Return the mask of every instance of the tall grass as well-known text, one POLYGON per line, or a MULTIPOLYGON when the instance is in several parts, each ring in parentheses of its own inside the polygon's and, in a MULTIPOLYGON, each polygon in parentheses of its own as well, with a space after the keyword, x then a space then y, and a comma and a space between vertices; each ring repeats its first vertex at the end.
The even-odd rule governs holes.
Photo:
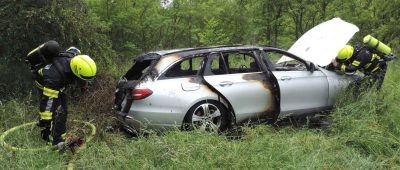
MULTIPOLYGON (((153 134, 148 137, 128 138, 120 133, 105 133, 101 116, 74 114, 80 108, 72 107, 69 119, 77 119, 94 120, 99 127, 99 135, 88 146, 84 151, 77 155, 77 168, 92 169, 206 169, 214 168, 229 169, 390 169, 398 169, 400 164, 399 160, 400 152, 399 102, 400 94, 399 75, 395 72, 400 69, 399 61, 390 65, 383 88, 379 91, 373 90, 366 91, 356 96, 349 92, 343 93, 337 103, 336 109, 329 116, 331 124, 329 130, 311 129, 305 126, 300 128, 291 126, 277 128, 266 125, 260 125, 253 127, 243 127, 244 131, 243 139, 231 140, 223 135, 204 134, 196 131, 192 132, 169 131, 162 135, 153 134)), ((13 152, 0 148, 0 163, 4 169, 56 169, 65 168, 72 155, 71 153, 61 154, 51 151, 36 153, 13 152)), ((36 107, 29 102, 19 102, 19 99, 0 103, 0 132, 22 123, 32 121, 36 115, 36 107)), ((38 139, 38 129, 31 127, 14 133, 5 140, 14 145, 24 147, 44 145, 38 139)))

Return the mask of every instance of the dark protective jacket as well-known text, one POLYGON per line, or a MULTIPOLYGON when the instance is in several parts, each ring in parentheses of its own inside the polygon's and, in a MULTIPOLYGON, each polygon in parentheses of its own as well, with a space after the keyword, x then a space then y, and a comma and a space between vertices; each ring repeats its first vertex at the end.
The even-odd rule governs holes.
POLYGON ((349 60, 344 62, 338 63, 336 69, 345 72, 354 72, 358 70, 368 75, 380 72, 381 71, 380 62, 381 57, 377 54, 372 52, 368 47, 356 47, 353 54, 349 60))
MULTIPOLYGON (((33 66, 31 63, 32 74, 33 72, 33 77, 34 83, 33 81, 34 86, 38 88, 39 90, 43 90, 43 86, 45 82, 44 83, 43 72, 42 74, 44 66, 46 66, 46 64, 51 64, 51 62, 47 63, 40 63, 35 65, 37 66, 33 66)), ((53 57, 52 60, 59 58, 63 58, 63 57, 67 58, 71 58, 75 55, 71 53, 64 51, 66 52, 60 52, 58 55, 58 56, 53 57)), ((68 67, 69 69, 69 66, 68 67)))
POLYGON ((54 58, 52 63, 47 65, 38 71, 42 78, 43 83, 42 86, 42 92, 39 109, 40 119, 45 120, 52 121, 51 132, 51 136, 53 139, 53 144, 63 141, 65 137, 67 113, 67 106, 66 97, 64 93, 65 88, 70 84, 76 79, 70 68, 70 62, 71 58, 67 57, 58 57, 54 58))

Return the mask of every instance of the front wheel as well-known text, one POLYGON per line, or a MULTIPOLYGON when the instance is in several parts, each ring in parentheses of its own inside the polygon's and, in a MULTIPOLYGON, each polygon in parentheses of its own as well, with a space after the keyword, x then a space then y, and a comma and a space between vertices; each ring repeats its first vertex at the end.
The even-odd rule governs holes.
POLYGON ((190 108, 184 119, 182 129, 185 130, 192 130, 196 129, 208 132, 223 132, 228 128, 229 124, 229 116, 227 110, 223 104, 219 102, 211 100, 200 102, 190 108))

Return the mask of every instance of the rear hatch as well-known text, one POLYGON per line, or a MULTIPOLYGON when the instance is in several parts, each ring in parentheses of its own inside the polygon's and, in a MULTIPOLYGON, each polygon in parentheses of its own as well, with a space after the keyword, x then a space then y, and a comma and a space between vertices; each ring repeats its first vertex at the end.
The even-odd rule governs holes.
POLYGON ((135 63, 127 72, 124 76, 122 76, 118 82, 116 89, 115 96, 114 110, 118 112, 122 112, 123 114, 127 114, 131 105, 134 100, 142 99, 148 96, 151 92, 147 90, 136 89, 141 83, 153 80, 157 77, 158 74, 154 67, 160 57, 141 57, 141 56, 135 59, 135 63))

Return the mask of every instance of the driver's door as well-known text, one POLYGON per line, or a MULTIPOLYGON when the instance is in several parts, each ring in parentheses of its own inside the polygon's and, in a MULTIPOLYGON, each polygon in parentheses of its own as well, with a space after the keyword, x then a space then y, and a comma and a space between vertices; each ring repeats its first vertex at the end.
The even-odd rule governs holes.
POLYGON ((280 89, 281 103, 281 116, 286 116, 292 114, 299 114, 313 112, 322 109, 326 108, 328 104, 329 90, 327 78, 324 73, 317 69, 312 72, 307 69, 305 62, 288 53, 283 52, 279 51, 265 51, 266 57, 274 63, 279 58, 283 55, 295 59, 291 61, 273 65, 272 73, 277 78, 280 89))

